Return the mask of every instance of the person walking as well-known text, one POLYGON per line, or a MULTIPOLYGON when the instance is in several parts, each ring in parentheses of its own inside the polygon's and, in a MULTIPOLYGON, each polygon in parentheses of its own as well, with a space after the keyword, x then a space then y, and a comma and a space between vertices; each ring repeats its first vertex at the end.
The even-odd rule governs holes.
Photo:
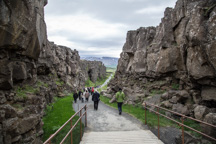
POLYGON ((94 91, 94 87, 92 87, 91 90, 91 95, 93 95, 94 91))
POLYGON ((75 91, 73 95, 73 97, 76 104, 78 96, 77 91, 75 91))
POLYGON ((80 101, 81 99, 82 91, 80 89, 78 93, 79 99, 80 101))
POLYGON ((94 110, 98 110, 98 105, 100 98, 100 94, 96 91, 98 90, 95 90, 92 97, 92 101, 94 101, 94 110))
POLYGON ((119 92, 116 93, 116 98, 119 112, 119 115, 121 115, 122 111, 122 105, 125 98, 125 96, 124 91, 123 93, 121 88, 119 88, 119 92))
POLYGON ((89 90, 86 90, 85 95, 86 102, 88 102, 89 95, 90 95, 88 91, 89 90))
POLYGON ((81 99, 82 103, 84 102, 85 98, 85 90, 81 95, 81 99))

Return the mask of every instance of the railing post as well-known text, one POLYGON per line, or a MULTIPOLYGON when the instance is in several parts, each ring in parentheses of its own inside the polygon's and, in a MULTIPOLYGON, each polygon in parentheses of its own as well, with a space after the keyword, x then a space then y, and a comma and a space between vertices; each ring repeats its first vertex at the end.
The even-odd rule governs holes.
POLYGON ((146 113, 146 102, 145 104, 145 126, 147 124, 147 120, 146 113))
MULTIPOLYGON (((73 144, 73 142, 72 131, 71 132, 71 144, 73 144)), ((72 118, 71 120, 71 129, 73 125, 72 122, 72 118)))
POLYGON ((157 108, 158 115, 158 139, 160 139, 160 132, 159 131, 160 131, 159 118, 159 108, 157 108))
POLYGON ((87 127, 87 105, 85 105, 85 127, 87 127))
POLYGON ((184 125, 183 127, 184 121, 184 117, 181 118, 182 122, 182 144, 184 144, 184 125))
MULTIPOLYGON (((80 142, 82 139, 82 117, 80 120, 80 142)), ((82 114, 82 109, 80 109, 80 118, 82 114)))

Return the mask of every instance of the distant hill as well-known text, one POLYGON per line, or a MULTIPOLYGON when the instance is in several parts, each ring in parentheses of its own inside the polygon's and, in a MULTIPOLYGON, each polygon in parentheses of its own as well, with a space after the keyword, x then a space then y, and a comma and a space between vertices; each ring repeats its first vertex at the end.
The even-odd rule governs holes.
POLYGON ((110 57, 81 57, 81 59, 91 61, 99 61, 103 62, 106 67, 109 67, 116 68, 118 64, 118 58, 110 57))

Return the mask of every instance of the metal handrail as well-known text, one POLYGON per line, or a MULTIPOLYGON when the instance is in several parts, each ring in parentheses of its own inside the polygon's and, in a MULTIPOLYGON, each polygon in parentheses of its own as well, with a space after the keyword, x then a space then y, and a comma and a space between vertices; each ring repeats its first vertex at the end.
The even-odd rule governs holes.
POLYGON ((212 127, 216 128, 216 125, 213 125, 211 124, 197 119, 184 115, 177 112, 175 112, 171 110, 165 108, 159 107, 159 106, 148 103, 146 104, 153 106, 154 106, 158 108, 172 113, 183 117, 186 118, 199 122, 212 127))
POLYGON ((67 134, 63 139, 61 142, 62 143, 63 143, 65 139, 66 139, 69 134, 71 134, 71 144, 73 143, 72 136, 72 131, 74 128, 78 123, 80 120, 80 141, 82 138, 82 126, 81 121, 83 116, 85 115, 85 127, 87 127, 87 104, 84 106, 72 116, 62 125, 59 129, 46 140, 43 144, 49 144, 47 143, 51 144, 51 140, 66 126, 70 121, 71 123, 71 128, 67 134), (80 113, 80 117, 73 126, 72 123, 72 119, 79 113, 80 113), (85 112, 82 114, 81 114, 83 109, 85 109, 85 112))
POLYGON ((146 109, 150 110, 148 111, 153 111, 154 113, 158 115, 158 139, 160 139, 160 135, 159 128, 160 128, 159 121, 159 115, 164 117, 178 124, 182 127, 182 144, 184 144, 184 127, 185 127, 200 134, 209 138, 215 141, 216 141, 216 139, 215 138, 205 134, 201 132, 186 125, 184 125, 184 118, 187 118, 201 123, 206 125, 211 126, 215 128, 216 128, 216 126, 202 121, 195 119, 191 117, 186 116, 182 114, 169 110, 165 108, 160 107, 146 102, 144 103, 145 113, 145 124, 147 124, 147 120, 146 117, 147 119, 146 113, 146 109), (160 113, 159 110, 160 109, 161 109, 172 113, 178 115, 182 117, 182 123, 179 122, 165 115, 160 113), (153 106, 157 108, 157 111, 156 111, 152 109, 147 107, 148 106, 153 106))

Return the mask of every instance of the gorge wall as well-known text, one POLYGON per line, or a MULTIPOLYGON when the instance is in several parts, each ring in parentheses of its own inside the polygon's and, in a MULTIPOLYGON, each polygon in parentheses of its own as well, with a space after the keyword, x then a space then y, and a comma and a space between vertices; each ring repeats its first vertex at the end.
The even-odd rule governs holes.
MULTIPOLYGON (((157 104, 181 113, 192 116, 198 119, 206 121, 211 123, 216 124, 216 51, 216 0, 177 0, 175 8, 166 8, 164 15, 159 26, 155 27, 140 28, 136 30, 127 32, 126 42, 123 47, 123 51, 119 60, 117 70, 114 78, 110 83, 106 92, 105 95, 115 100, 113 96, 117 92, 119 88, 122 88, 126 95, 127 99, 126 103, 142 103, 146 101, 157 104)), ((206 134, 215 134, 215 130, 211 130, 207 129, 206 134)))
POLYGON ((47 0, 34 0, 30 1, 24 0, 20 1, 2 0, 0 2, 0 81, 0 143, 4 144, 19 143, 25 144, 33 143, 38 144, 42 143, 42 138, 43 132, 42 128, 43 124, 42 119, 46 105, 53 102, 53 96, 63 96, 67 95, 74 90, 83 88, 85 85, 85 81, 91 73, 92 77, 92 81, 105 75, 105 67, 100 63, 95 62, 93 65, 95 70, 88 74, 82 67, 85 63, 80 61, 80 57, 77 51, 63 46, 59 46, 47 40, 46 25, 44 19, 44 7, 47 3, 47 0))
POLYGON ((85 76, 83 77, 89 78, 89 80, 93 81, 91 82, 96 82, 98 78, 100 79, 105 77, 106 75, 106 68, 102 62, 100 61, 93 61, 81 60, 81 68, 84 73, 85 76))

